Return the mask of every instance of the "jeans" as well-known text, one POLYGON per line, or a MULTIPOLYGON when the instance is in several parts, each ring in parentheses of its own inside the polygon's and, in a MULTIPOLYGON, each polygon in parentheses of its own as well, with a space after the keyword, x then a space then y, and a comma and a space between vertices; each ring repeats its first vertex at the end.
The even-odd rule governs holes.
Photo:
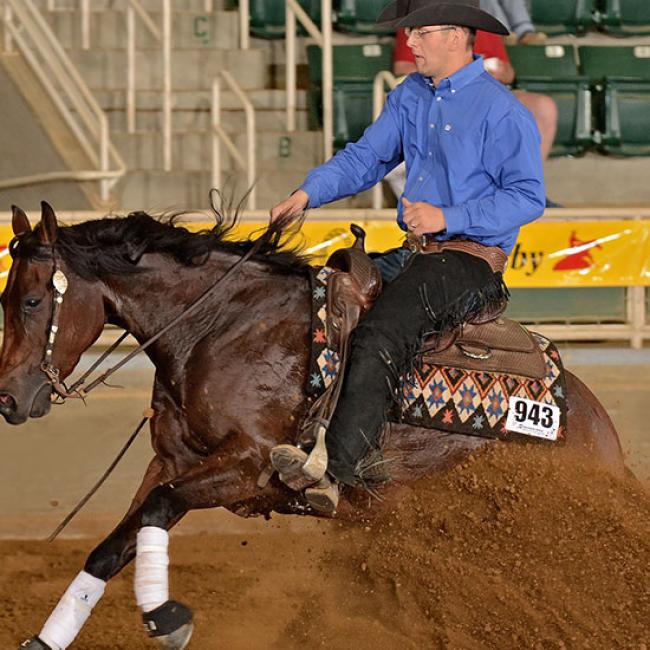
POLYGON ((372 258, 375 265, 380 271, 384 285, 386 285, 394 280, 403 270, 413 253, 409 249, 403 248, 399 248, 375 255, 372 258))

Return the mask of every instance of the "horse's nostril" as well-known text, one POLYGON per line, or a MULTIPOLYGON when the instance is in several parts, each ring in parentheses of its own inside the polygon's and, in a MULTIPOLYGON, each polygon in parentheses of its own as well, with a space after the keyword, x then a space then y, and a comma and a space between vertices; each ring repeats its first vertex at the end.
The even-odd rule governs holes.
POLYGON ((12 395, 4 392, 0 392, 0 408, 4 407, 5 408, 11 408, 15 406, 15 401, 12 395))

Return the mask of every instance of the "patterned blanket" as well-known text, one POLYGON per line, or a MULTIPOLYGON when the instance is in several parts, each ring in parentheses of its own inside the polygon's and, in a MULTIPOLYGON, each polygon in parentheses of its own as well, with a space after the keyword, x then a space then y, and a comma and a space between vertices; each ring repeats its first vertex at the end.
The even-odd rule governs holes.
MULTIPOLYGON (((546 375, 539 380, 517 375, 467 370, 423 363, 421 359, 416 359, 413 370, 403 378, 401 407, 394 408, 389 420, 442 431, 511 440, 552 440, 563 441, 565 437, 567 408, 565 375, 559 353, 553 343, 537 333, 532 333, 546 360, 546 375)), ((325 267, 313 269, 312 277, 312 346, 310 371, 305 393, 316 398, 327 389, 338 374, 340 360, 337 352, 328 348, 326 334, 326 313, 327 281, 334 270, 325 267)))

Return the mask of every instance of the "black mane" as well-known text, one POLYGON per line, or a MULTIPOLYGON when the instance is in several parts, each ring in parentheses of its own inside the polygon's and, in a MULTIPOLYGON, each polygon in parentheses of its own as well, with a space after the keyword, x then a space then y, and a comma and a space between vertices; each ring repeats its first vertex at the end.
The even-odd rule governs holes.
MULTIPOLYGON (((266 261, 284 272, 304 272, 309 266, 308 257, 300 253, 300 247, 288 245, 294 231, 285 236, 282 225, 276 222, 259 233, 257 238, 251 237, 245 240, 226 239, 238 222, 238 216, 226 217, 214 209, 216 224, 211 228, 195 233, 175 224, 183 213, 154 218, 145 212, 134 212, 125 217, 111 216, 74 225, 59 227, 55 249, 76 274, 90 280, 109 274, 133 274, 147 270, 145 266, 137 264, 145 253, 166 253, 185 266, 199 266, 205 262, 212 251, 220 251, 242 256, 260 239, 265 239, 254 259, 266 261)), ((12 256, 39 259, 51 259, 51 249, 40 242, 38 226, 34 231, 24 233, 15 239, 11 247, 12 256)))

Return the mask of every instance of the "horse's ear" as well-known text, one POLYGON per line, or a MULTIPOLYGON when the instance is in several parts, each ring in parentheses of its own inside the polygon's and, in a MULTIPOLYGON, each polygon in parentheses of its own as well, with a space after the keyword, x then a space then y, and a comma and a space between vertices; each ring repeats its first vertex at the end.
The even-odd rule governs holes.
POLYGON ((57 237, 58 227, 55 213, 53 209, 46 201, 42 201, 41 206, 42 210, 40 228, 40 238, 43 244, 51 246, 55 244, 57 237))
POLYGON ((28 218, 26 214, 22 209, 15 205, 12 205, 12 227, 14 235, 17 236, 27 232, 31 231, 31 226, 28 218))

